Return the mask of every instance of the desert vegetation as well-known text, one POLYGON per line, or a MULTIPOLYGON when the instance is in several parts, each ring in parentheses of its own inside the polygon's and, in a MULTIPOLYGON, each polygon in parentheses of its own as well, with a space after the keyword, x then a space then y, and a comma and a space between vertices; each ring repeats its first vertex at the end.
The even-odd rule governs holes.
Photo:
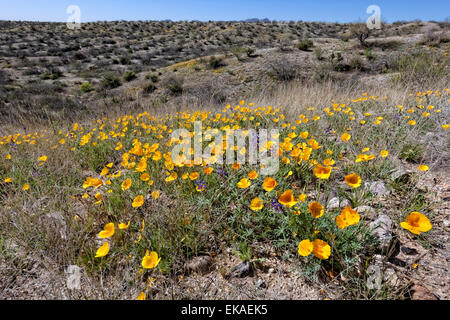
POLYGON ((0 21, 0 298, 9 299, 448 299, 449 128, 449 25, 445 22, 395 22, 369 32, 360 24, 301 22, 179 22, 157 21, 83 23, 80 30, 68 30, 64 24, 0 21), (195 134, 194 122, 201 121, 205 129, 246 138, 250 129, 278 129, 277 143, 256 141, 258 148, 278 153, 280 170, 267 176, 259 172, 260 164, 219 163, 228 151, 248 157, 249 149, 235 149, 231 140, 216 141, 195 134), (211 157, 196 164, 172 155, 172 148, 189 136, 211 151, 211 157), (74 272, 80 275, 80 288, 68 288, 67 280, 74 272), (176 140, 170 135, 181 127, 189 134, 176 140))

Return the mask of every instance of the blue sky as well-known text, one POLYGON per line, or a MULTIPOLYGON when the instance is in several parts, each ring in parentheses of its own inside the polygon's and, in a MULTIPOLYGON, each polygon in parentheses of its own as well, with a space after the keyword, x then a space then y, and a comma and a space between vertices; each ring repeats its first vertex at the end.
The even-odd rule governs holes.
POLYGON ((105 20, 159 20, 170 19, 175 21, 182 20, 238 20, 250 18, 268 18, 272 20, 292 20, 315 21, 344 22, 364 21, 370 16, 366 12, 367 7, 373 4, 378 5, 381 9, 382 18, 388 22, 419 19, 427 21, 432 20, 442 21, 450 16, 450 0, 368 0, 225 0, 129 0, 125 1, 111 0, 0 0, 0 20, 60 21, 65 22, 69 16, 66 12, 68 5, 78 5, 81 10, 81 22, 105 20))

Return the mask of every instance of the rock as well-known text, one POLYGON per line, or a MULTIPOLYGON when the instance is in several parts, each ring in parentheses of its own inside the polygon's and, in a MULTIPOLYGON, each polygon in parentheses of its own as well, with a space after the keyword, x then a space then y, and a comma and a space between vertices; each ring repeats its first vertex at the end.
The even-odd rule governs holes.
POLYGON ((373 289, 377 290, 381 289, 382 279, 381 267, 377 265, 371 265, 366 269, 367 277, 366 284, 369 289, 373 290, 373 289))
POLYGON ((414 172, 410 170, 407 170, 403 168, 398 169, 398 170, 391 174, 391 181, 393 181, 397 183, 407 184, 411 182, 412 181, 414 176, 414 172))
POLYGON ((65 273, 68 274, 68 275, 66 283, 67 284, 67 288, 71 290, 80 290, 81 288, 81 284, 80 286, 81 280, 81 273, 82 269, 79 266, 75 265, 70 265, 66 268, 65 273))
POLYGON ((195 257, 188 262, 186 263, 185 270, 186 270, 188 274, 194 273, 205 274, 211 271, 212 267, 213 259, 209 256, 198 256, 200 257, 195 257))
POLYGON ((373 220, 375 219, 375 213, 376 215, 375 209, 369 206, 360 206, 354 209, 354 210, 358 212, 361 215, 368 219, 373 220))
POLYGON ((412 294, 412 300, 438 300, 438 299, 431 291, 424 287, 416 284, 411 288, 412 294))
POLYGON ((378 290, 382 288, 381 287, 383 279, 382 269, 383 265, 383 257, 380 255, 375 255, 372 264, 367 267, 366 272, 367 277, 366 284, 369 289, 374 289, 378 290))
POLYGON ((369 228, 371 231, 373 235, 377 237, 380 243, 380 244, 383 248, 389 245, 389 243, 392 238, 392 220, 386 215, 380 215, 377 219, 369 224, 369 228))
POLYGON ((340 204, 339 198, 335 197, 331 199, 330 199, 328 203, 327 208, 329 210, 331 210, 339 208, 339 204, 340 204))
POLYGON ((242 278, 250 276, 253 276, 255 270, 253 264, 248 261, 246 261, 241 263, 235 267, 233 269, 226 277, 227 279, 232 278, 242 278))
POLYGON ((256 283, 256 286, 260 288, 265 288, 267 287, 264 281, 260 278, 259 278, 256 283))
POLYGON ((350 204, 349 200, 345 199, 344 198, 341 202, 340 200, 340 205, 339 203, 340 208, 345 208, 346 206, 350 206, 350 204))
POLYGON ((384 270, 383 274, 383 278, 384 282, 388 283, 389 285, 393 287, 397 287, 399 284, 399 279, 394 269, 392 268, 388 268, 384 270))
POLYGON ((274 268, 270 268, 268 271, 268 273, 274 273, 275 272, 274 268))
POLYGON ((379 255, 375 255, 373 263, 368 267, 366 271, 367 275, 367 285, 369 289, 380 289, 383 282, 387 283, 391 286, 395 287, 399 285, 399 279, 394 269, 392 268, 388 268, 384 269, 383 256, 379 255))
POLYGON ((365 183, 365 187, 369 189, 372 193, 378 197, 381 197, 386 196, 390 194, 390 191, 386 189, 385 184, 381 181, 377 181, 373 182, 367 182, 365 183))
POLYGON ((391 174, 391 179, 394 181, 410 173, 410 172, 404 169, 405 168, 401 168, 395 171, 391 174))

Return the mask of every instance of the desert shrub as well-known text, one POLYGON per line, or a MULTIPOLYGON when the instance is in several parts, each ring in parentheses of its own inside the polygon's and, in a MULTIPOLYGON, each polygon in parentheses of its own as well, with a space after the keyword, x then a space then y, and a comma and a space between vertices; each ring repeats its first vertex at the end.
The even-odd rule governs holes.
POLYGON ((256 49, 252 47, 246 47, 245 54, 246 52, 247 57, 255 57, 256 55, 255 56, 256 49))
POLYGON ((76 60, 85 60, 87 57, 81 52, 76 52, 75 54, 74 52, 73 58, 76 60))
POLYGON ((9 82, 10 82, 10 76, 8 72, 4 70, 0 69, 0 84, 5 84, 9 82))
POLYGON ((376 56, 370 48, 366 48, 364 51, 364 55, 367 59, 368 60, 370 61, 375 59, 376 57, 376 56))
POLYGON ((324 59, 323 54, 323 50, 319 48, 315 48, 313 52, 315 57, 316 57, 317 60, 322 61, 324 59))
POLYGON ((157 83, 159 80, 159 78, 157 74, 148 74, 147 76, 146 74, 146 79, 150 79, 153 83, 157 83))
POLYGON ((167 78, 165 82, 165 87, 169 90, 172 95, 178 96, 182 94, 183 92, 184 79, 179 77, 172 76, 168 78, 167 78))
POLYGON ((388 41, 378 41, 370 42, 370 47, 375 47, 379 48, 383 51, 388 50, 397 50, 402 46, 402 42, 395 40, 392 40, 388 41))
POLYGON ((447 34, 444 32, 438 32, 430 31, 423 35, 423 36, 419 44, 424 45, 433 46, 437 46, 441 44, 441 43, 445 43, 449 42, 449 38, 447 34))
POLYGON ((123 78, 126 82, 128 82, 134 80, 136 77, 136 73, 133 71, 128 71, 124 73, 123 78))
POLYGON ((55 80, 61 77, 62 76, 62 72, 59 69, 55 68, 50 68, 45 72, 41 74, 40 78, 43 80, 55 80))
POLYGON ((104 75, 102 81, 102 87, 106 89, 112 89, 121 86, 121 82, 119 77, 114 73, 109 72, 104 75))
POLYGON ((328 57, 328 63, 329 69, 339 72, 345 72, 350 70, 351 66, 345 62, 341 52, 336 52, 332 51, 328 57))
POLYGON ((222 58, 220 57, 212 56, 208 59, 207 63, 207 67, 211 69, 217 69, 226 65, 222 58))
POLYGON ((130 58, 126 56, 123 56, 119 58, 119 60, 120 64, 125 65, 131 64, 131 60, 130 58))
POLYGON ((368 39, 370 35, 370 31, 365 23, 356 23, 351 25, 350 30, 352 36, 356 38, 360 42, 361 46, 366 47, 367 45, 366 40, 368 39))
POLYGON ((243 61, 245 57, 254 57, 255 49, 251 47, 241 46, 233 46, 231 50, 232 53, 239 61, 243 61))
POLYGON ((297 48, 300 50, 304 51, 308 51, 313 45, 313 41, 310 39, 306 38, 301 40, 300 40, 298 44, 297 43, 297 48))
POLYGON ((157 88, 152 82, 147 82, 149 83, 145 83, 142 88, 144 93, 146 94, 150 94, 154 92, 157 88))
POLYGON ((242 61, 244 57, 245 53, 245 47, 237 46, 233 46, 231 49, 231 53, 240 61, 242 61))
POLYGON ((320 64, 320 65, 312 70, 312 79, 319 83, 323 83, 332 80, 332 74, 330 69, 329 64, 320 64))
POLYGON ((408 162, 419 163, 421 160, 423 156, 423 151, 424 153, 423 147, 418 144, 411 143, 407 143, 405 144, 404 144, 401 150, 399 155, 400 159, 404 160, 408 162))
POLYGON ((394 81, 405 84, 407 83, 420 85, 422 86, 434 81, 441 79, 448 73, 448 68, 449 62, 448 57, 446 57, 436 53, 419 49, 407 54, 403 54, 403 53, 392 56, 388 63, 389 66, 392 70, 400 72, 394 79, 394 81))
POLYGON ((92 87, 91 83, 87 82, 85 82, 80 85, 80 91, 83 93, 85 93, 93 91, 93 87, 92 87))
POLYGON ((23 90, 24 94, 41 95, 50 95, 56 93, 62 92, 63 91, 63 87, 62 83, 58 82, 48 83, 41 81, 33 81, 35 80, 28 82, 27 85, 23 87, 23 90))
POLYGON ((286 59, 279 59, 281 60, 276 60, 271 62, 270 65, 269 75, 270 75, 274 78, 280 81, 289 81, 294 80, 297 76, 297 66, 293 61, 286 59))
POLYGON ((342 53, 340 52, 336 52, 332 51, 329 55, 328 57, 328 61, 332 64, 335 64, 342 61, 343 59, 342 53))
POLYGON ((154 56, 153 54, 147 54, 146 56, 142 57, 141 56, 141 61, 143 65, 152 65, 154 56))
POLYGON ((280 39, 279 38, 278 46, 280 50, 284 52, 293 50, 292 43, 292 35, 282 35, 280 39))
POLYGON ((333 70, 339 72, 345 72, 350 71, 351 67, 350 65, 343 62, 339 62, 333 66, 333 70))
POLYGON ((70 99, 64 99, 63 97, 55 95, 45 95, 38 98, 38 104, 42 107, 46 108, 49 110, 60 110, 67 104, 65 103, 72 105, 73 101, 70 99))
POLYGON ((362 70, 363 68, 363 61, 358 57, 353 57, 349 62, 351 69, 356 70, 362 70))
POLYGON ((193 104, 220 104, 224 103, 227 99, 229 95, 226 84, 216 79, 208 79, 207 81, 203 81, 195 84, 184 89, 184 94, 189 96, 193 98, 193 104))

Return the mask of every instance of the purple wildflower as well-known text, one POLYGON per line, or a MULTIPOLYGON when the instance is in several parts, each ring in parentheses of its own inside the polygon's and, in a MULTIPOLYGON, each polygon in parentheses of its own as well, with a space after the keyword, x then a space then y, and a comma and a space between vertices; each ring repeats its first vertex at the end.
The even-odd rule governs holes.
POLYGON ((198 178, 195 182, 196 186, 196 190, 200 192, 203 192, 206 188, 206 183, 203 181, 199 179, 198 178))
POLYGON ((226 171, 224 170, 226 169, 221 168, 223 169, 218 169, 217 174, 218 172, 218 174, 222 179, 226 179, 224 178, 228 177, 228 175, 226 171))
POLYGON ((271 206, 275 211, 282 212, 283 210, 283 206, 279 203, 277 198, 273 198, 271 205, 271 206))

